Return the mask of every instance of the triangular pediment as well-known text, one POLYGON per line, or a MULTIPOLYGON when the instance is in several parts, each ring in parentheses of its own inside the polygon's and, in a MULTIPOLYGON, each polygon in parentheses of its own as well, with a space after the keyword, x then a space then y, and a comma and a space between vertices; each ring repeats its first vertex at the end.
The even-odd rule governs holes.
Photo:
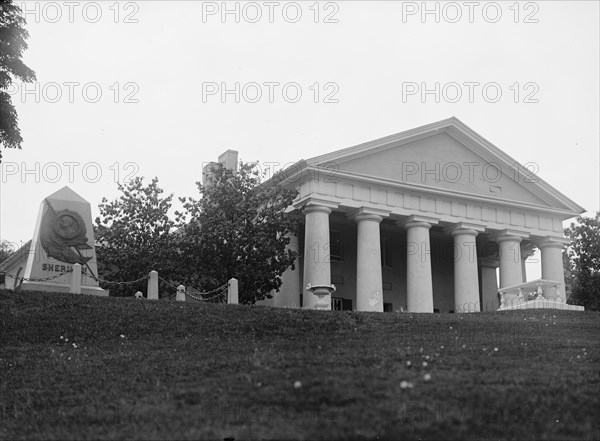
POLYGON ((446 120, 307 160, 306 165, 322 167, 332 170, 338 175, 357 179, 366 178, 388 184, 395 184, 451 195, 466 195, 486 201, 505 202, 580 214, 584 209, 538 177, 534 168, 526 168, 454 117, 446 120))
POLYGON ((397 182, 429 187, 481 196, 482 198, 495 197, 520 202, 549 206, 550 204, 519 183, 514 169, 510 170, 503 167, 497 162, 487 160, 473 152, 448 134, 443 133, 424 138, 406 144, 340 163, 339 170, 376 177, 397 182))

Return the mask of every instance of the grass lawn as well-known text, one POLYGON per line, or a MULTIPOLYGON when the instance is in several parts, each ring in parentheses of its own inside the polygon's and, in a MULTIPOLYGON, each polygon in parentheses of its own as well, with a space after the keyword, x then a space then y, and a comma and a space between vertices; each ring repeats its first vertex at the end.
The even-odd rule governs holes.
POLYGON ((432 314, 325 312, 230 305, 184 303, 60 294, 0 292, 0 439, 257 439, 262 438, 291 439, 600 439, 600 313, 546 310, 472 314, 432 314))

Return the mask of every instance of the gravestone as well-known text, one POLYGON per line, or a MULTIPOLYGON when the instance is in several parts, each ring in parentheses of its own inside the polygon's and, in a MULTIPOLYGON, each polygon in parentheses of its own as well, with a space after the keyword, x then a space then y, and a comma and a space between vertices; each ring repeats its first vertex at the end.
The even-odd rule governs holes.
POLYGON ((25 279, 34 279, 30 281, 24 280, 20 289, 70 293, 73 265, 78 263, 82 266, 81 293, 104 296, 108 296, 108 291, 101 289, 94 277, 98 276, 94 237, 90 203, 66 186, 45 198, 41 203, 30 250, 24 274, 25 279))

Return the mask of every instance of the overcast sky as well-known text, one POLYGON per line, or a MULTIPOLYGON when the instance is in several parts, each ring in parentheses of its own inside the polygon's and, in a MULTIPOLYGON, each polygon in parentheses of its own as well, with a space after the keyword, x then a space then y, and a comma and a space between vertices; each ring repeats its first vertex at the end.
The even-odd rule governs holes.
POLYGON ((356 1, 322 2, 226 2, 163 1, 107 2, 18 2, 26 12, 29 46, 23 60, 37 73, 37 84, 17 85, 12 89, 24 141, 22 150, 3 150, 1 190, 1 239, 19 243, 31 239, 41 199, 66 185, 91 202, 94 219, 102 197, 117 198, 117 181, 133 176, 158 177, 161 187, 177 196, 198 196, 195 182, 201 179, 202 164, 214 160, 226 149, 238 149, 242 160, 284 165, 433 122, 455 116, 521 163, 531 163, 539 176, 592 213, 599 209, 599 3, 595 1, 507 2, 430 2, 356 1), (440 94, 421 92, 438 89, 440 94))

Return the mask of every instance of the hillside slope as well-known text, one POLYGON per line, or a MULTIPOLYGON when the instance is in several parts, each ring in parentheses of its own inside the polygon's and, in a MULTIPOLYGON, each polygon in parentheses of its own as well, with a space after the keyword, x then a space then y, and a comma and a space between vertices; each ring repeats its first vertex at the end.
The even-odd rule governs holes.
POLYGON ((600 313, 584 312, 534 311, 470 314, 434 314, 325 312, 230 305, 201 304, 41 293, 16 293, 0 290, 0 438, 5 439, 200 439, 237 439, 477 439, 599 439, 600 430, 596 417, 600 412, 600 313))

